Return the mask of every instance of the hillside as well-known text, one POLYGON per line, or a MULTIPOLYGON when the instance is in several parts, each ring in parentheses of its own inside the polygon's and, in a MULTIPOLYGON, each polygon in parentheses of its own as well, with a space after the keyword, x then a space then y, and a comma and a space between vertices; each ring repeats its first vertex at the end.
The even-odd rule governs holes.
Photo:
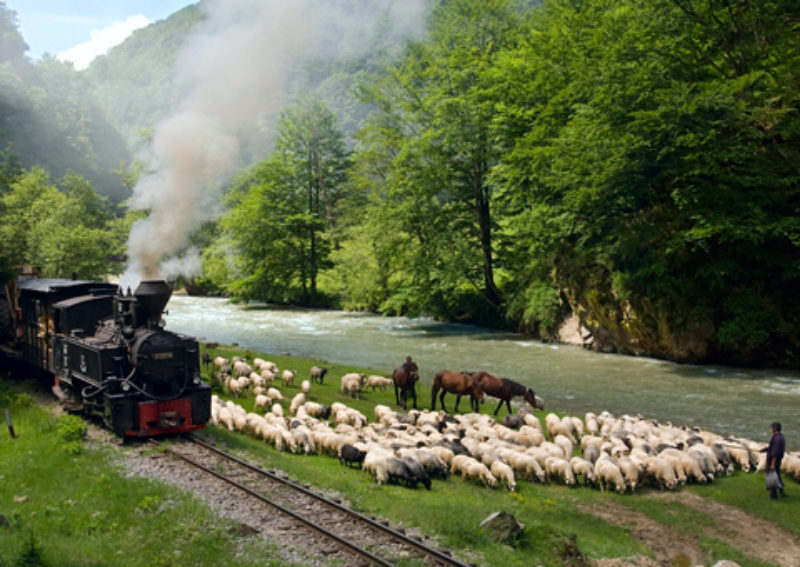
POLYGON ((89 83, 69 65, 60 62, 49 56, 33 64, 25 54, 28 48, 16 26, 15 13, 0 5, 0 149, 10 161, 23 168, 42 166, 55 178, 63 177, 71 170, 84 176, 102 193, 118 203, 128 196, 121 179, 112 171, 131 159, 126 144, 115 128, 106 119, 103 110, 95 103, 89 83))

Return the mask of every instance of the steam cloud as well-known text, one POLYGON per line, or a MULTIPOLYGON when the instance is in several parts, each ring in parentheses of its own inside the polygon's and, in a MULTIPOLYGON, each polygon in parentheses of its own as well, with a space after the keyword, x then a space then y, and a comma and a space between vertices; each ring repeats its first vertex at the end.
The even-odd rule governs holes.
POLYGON ((166 278, 199 274, 200 262, 197 250, 187 249, 191 232, 219 212, 218 189, 241 165, 240 140, 253 135, 264 118, 279 111, 289 101, 286 93, 287 75, 297 70, 310 57, 357 56, 366 52, 379 25, 387 32, 400 37, 421 31, 425 9, 424 0, 228 0, 212 0, 201 4, 208 15, 202 30, 190 40, 179 60, 177 79, 186 93, 176 113, 156 127, 153 142, 153 164, 150 173, 142 176, 134 189, 133 207, 150 211, 148 218, 134 223, 128 240, 129 268, 122 280, 166 278))

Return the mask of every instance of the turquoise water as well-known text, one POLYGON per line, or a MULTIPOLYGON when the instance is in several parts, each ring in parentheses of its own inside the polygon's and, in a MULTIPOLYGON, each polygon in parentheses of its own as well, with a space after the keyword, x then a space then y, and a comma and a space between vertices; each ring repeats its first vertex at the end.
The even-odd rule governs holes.
MULTIPOLYGON (((426 318, 412 319, 337 311, 230 304, 224 299, 175 295, 168 306, 167 329, 212 341, 238 344, 247 348, 370 367, 387 374, 410 354, 419 363, 423 382, 428 384, 439 369, 483 370, 521 382, 533 388, 550 409, 581 415, 586 411, 637 414, 682 425, 700 426, 722 434, 740 435, 759 442, 768 442, 770 422, 781 420, 790 448, 800 447, 800 372, 781 370, 757 370, 707 366, 687 366, 649 358, 596 353, 578 347, 544 344, 526 337, 467 325, 439 323, 426 318)), ((429 396, 422 394, 426 404, 429 396)))

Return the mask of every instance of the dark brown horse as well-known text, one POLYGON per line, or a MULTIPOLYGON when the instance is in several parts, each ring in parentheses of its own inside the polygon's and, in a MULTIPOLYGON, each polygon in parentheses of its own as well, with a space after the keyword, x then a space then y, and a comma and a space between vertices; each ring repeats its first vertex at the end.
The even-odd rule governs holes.
POLYGON ((437 393, 441 390, 440 399, 442 409, 446 411, 444 400, 445 395, 449 392, 457 395, 454 412, 457 413, 460 400, 463 395, 470 395, 470 406, 473 412, 479 412, 479 403, 483 401, 484 397, 483 391, 474 378, 465 372, 459 372, 446 370, 442 370, 435 375, 432 386, 431 405, 431 409, 435 410, 437 393))
POLYGON ((505 401, 508 411, 511 414, 510 400, 514 397, 521 396, 535 409, 545 409, 542 401, 536 398, 534 391, 530 388, 512 380, 496 377, 486 372, 474 372, 470 374, 476 381, 487 395, 500 399, 499 403, 494 413, 495 417, 505 401))
POLYGON ((419 372, 417 364, 407 357, 406 362, 401 366, 394 370, 392 376, 397 405, 400 405, 400 400, 402 397, 402 405, 404 410, 407 409, 407 399, 409 392, 413 399, 413 407, 417 410, 417 402, 415 385, 419 378, 419 372))

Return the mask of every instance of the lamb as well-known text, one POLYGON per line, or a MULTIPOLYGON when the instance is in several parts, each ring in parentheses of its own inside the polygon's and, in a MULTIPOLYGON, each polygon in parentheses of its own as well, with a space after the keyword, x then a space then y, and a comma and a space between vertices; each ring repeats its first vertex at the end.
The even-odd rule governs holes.
POLYGON ((298 375, 296 370, 292 370, 284 369, 281 375, 281 379, 287 387, 293 385, 294 378, 298 375))
POLYGON ((308 395, 310 392, 311 385, 309 381, 304 379, 301 383, 301 390, 304 394, 308 395))
POLYGON ((345 444, 341 446, 339 453, 339 459, 340 463, 349 466, 354 463, 358 464, 360 467, 364 460, 367 452, 359 449, 350 444, 345 444))
POLYGON ((295 415, 299 407, 305 403, 306 403, 306 399, 304 394, 301 392, 296 394, 291 401, 290 405, 289 414, 291 415, 295 415))
POLYGON ((492 475, 496 478, 504 482, 508 490, 513 492, 517 486, 513 470, 510 466, 498 459, 492 462, 490 469, 492 475))
POLYGON ((367 378, 366 385, 368 387, 372 387, 373 393, 377 387, 382 391, 385 391, 388 386, 392 385, 392 381, 388 378, 382 376, 376 375, 371 375, 367 378))
POLYGON ((583 477, 584 485, 595 485, 597 481, 597 477, 593 463, 583 458, 575 456, 571 458, 569 462, 573 473, 577 480, 578 477, 583 477))
POLYGON ((342 393, 346 393, 349 397, 358 399, 358 394, 363 385, 365 376, 364 374, 353 373, 349 373, 342 376, 341 381, 341 389, 342 393))

